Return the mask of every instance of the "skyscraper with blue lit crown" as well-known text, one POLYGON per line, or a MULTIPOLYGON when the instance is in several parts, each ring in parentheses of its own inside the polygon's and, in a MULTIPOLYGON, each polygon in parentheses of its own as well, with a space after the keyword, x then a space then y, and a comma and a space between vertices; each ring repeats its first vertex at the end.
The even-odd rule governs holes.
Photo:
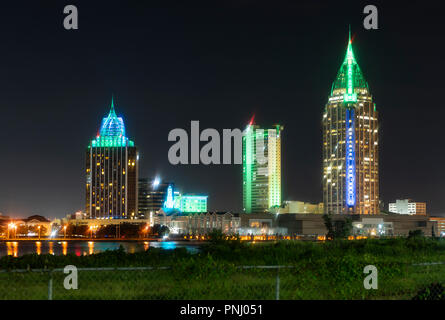
POLYGON ((323 115, 322 123, 323 129, 323 194, 324 206, 326 213, 341 214, 379 214, 379 206, 378 129, 378 113, 367 83, 354 55, 350 33, 345 57, 332 87, 323 115))
POLYGON ((104 117, 98 134, 90 143, 87 149, 86 156, 86 213, 89 218, 120 219, 136 218, 138 201, 137 193, 138 173, 138 152, 133 141, 126 137, 124 123, 122 118, 117 116, 115 112, 113 98, 108 116, 104 117))

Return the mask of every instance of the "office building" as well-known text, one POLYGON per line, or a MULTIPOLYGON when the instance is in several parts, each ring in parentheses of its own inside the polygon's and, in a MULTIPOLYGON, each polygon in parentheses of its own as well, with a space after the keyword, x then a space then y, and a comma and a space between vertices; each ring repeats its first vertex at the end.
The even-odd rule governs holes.
POLYGON ((172 192, 172 197, 178 196, 180 194, 175 190, 175 186, 173 182, 165 182, 156 177, 155 179, 143 178, 139 179, 139 192, 138 199, 139 197, 138 205, 139 209, 138 213, 140 217, 149 217, 149 214, 155 214, 159 213, 159 210, 164 207, 165 202, 167 198, 167 192, 170 185, 172 192))
POLYGON ((339 214, 379 214, 379 181, 378 148, 379 143, 378 128, 378 114, 369 87, 357 62, 353 52, 351 37, 350 35, 345 57, 333 85, 323 113, 322 123, 323 131, 323 200, 326 213, 339 214))
POLYGON ((207 204, 208 196, 204 195, 183 194, 185 195, 179 195, 179 211, 183 213, 198 213, 207 212, 207 204))
POLYGON ((243 133, 242 144, 243 168, 243 211, 246 213, 258 213, 276 210, 282 205, 281 179, 281 132, 284 128, 278 124, 271 128, 264 129, 255 124, 251 121, 243 133))
POLYGON ((405 199, 403 200, 398 200, 397 199, 395 203, 389 203, 389 212, 393 213, 404 214, 411 214, 409 215, 415 214, 426 215, 426 203, 424 202, 414 202, 413 200, 409 199, 405 199))
POLYGON ((133 141, 126 137, 124 122, 122 118, 117 116, 115 112, 113 99, 108 116, 104 117, 98 135, 90 143, 86 152, 86 213, 88 218, 93 219, 132 219, 137 217, 138 198, 137 197, 138 190, 137 186, 138 182, 138 152, 133 141))

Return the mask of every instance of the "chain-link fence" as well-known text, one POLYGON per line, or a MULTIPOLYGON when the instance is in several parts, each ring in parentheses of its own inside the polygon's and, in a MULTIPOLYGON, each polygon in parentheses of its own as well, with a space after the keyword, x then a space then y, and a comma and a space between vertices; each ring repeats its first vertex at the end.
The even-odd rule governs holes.
POLYGON ((135 300, 139 299, 156 300, 190 300, 203 299, 208 300, 223 299, 237 300, 252 299, 268 300, 283 299, 445 299, 445 293, 445 263, 430 263, 428 264, 409 264, 404 270, 391 274, 384 272, 378 275, 378 289, 365 289, 363 282, 366 276, 361 269, 358 273, 362 276, 351 276, 349 281, 346 273, 345 279, 313 273, 308 270, 293 266, 249 266, 216 268, 215 270, 171 267, 93 268, 77 268, 77 273, 64 273, 64 269, 42 270, 0 270, 0 299, 112 299, 135 300), (77 275, 77 289, 66 289, 67 276, 71 279, 77 275))

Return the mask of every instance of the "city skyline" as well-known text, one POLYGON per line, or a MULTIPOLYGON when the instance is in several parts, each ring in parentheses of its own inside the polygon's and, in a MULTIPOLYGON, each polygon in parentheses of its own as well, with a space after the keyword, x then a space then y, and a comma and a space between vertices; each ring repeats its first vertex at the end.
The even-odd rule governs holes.
POLYGON ((124 115, 129 135, 137 141, 141 156, 140 177, 160 176, 163 180, 174 181, 181 188, 209 195, 209 210, 242 211, 241 166, 171 166, 168 162, 168 132, 174 128, 188 128, 191 120, 200 120, 202 126, 217 129, 243 127, 254 113, 258 123, 266 127, 278 122, 284 126, 282 168, 283 200, 322 201, 322 181, 321 118, 329 87, 343 57, 348 25, 351 24, 354 48, 381 113, 380 195, 385 205, 397 199, 412 198, 416 201, 427 202, 428 213, 445 213, 443 174, 441 168, 445 153, 440 147, 442 107, 438 97, 444 81, 440 76, 445 67, 440 56, 441 49, 439 20, 422 18, 422 8, 394 8, 382 6, 381 30, 369 31, 362 29, 362 5, 341 6, 304 4, 298 8, 258 7, 252 11, 247 5, 228 4, 219 11, 205 7, 184 10, 180 5, 169 8, 152 8, 109 5, 101 16, 95 15, 98 9, 95 4, 81 3, 82 13, 79 32, 69 34, 61 28, 56 14, 51 18, 44 12, 50 7, 32 4, 29 11, 43 19, 36 28, 25 18, 33 16, 14 5, 3 11, 2 24, 5 32, 3 59, 0 63, 0 81, 3 124, 0 133, 4 140, 4 151, 0 161, 2 184, 0 188, 0 212, 14 217, 38 214, 50 217, 61 217, 84 208, 84 150, 101 117, 108 110, 110 97, 114 95, 119 115, 124 115), (413 26, 407 20, 418 15, 421 19, 413 26), (425 166, 427 154, 432 158, 425 166), (25 55, 32 47, 33 55, 25 55), (20 14, 20 21, 13 20, 20 14))

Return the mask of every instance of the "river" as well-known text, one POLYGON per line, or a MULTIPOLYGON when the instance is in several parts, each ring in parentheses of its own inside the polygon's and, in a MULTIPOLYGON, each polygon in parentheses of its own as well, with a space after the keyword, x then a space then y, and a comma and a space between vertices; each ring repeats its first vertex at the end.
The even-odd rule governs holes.
POLYGON ((159 242, 153 241, 119 241, 115 242, 111 241, 84 241, 81 240, 77 241, 0 241, 0 257, 11 255, 17 257, 27 254, 35 253, 40 254, 48 254, 59 255, 74 254, 78 256, 92 254, 106 251, 107 250, 116 250, 122 245, 125 251, 129 253, 141 252, 143 251, 150 250, 150 248, 162 248, 167 250, 171 250, 176 248, 185 247, 189 252, 196 253, 199 249, 200 243, 193 243, 178 241, 163 241, 159 242))

